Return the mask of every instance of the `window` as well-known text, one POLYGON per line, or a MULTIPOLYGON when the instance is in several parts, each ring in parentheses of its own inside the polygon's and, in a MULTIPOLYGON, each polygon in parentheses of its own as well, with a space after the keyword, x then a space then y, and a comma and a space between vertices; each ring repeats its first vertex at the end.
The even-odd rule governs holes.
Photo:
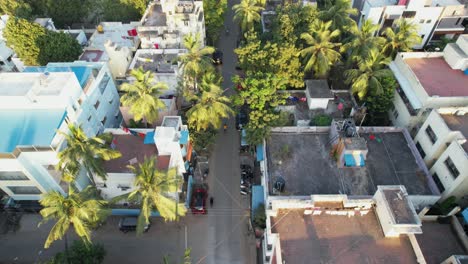
POLYGON ((432 143, 433 144, 437 141, 437 137, 436 135, 430 126, 428 126, 425 131, 427 135, 432 143))
POLYGON ((458 18, 455 24, 456 25, 458 25, 460 23, 461 19, 462 18, 458 18))
POLYGON ((428 24, 432 22, 433 21, 430 19, 425 22, 428 24))
POLYGON ((457 178, 459 176, 459 172, 455 165, 454 164, 450 157, 448 157, 444 162, 444 163, 451 174, 454 178, 457 178))
POLYGON ((1 172, 0 173, 0 181, 16 181, 25 180, 29 180, 29 179, 23 172, 19 171, 3 171, 1 172))
POLYGON ((91 115, 90 115, 87 120, 89 123, 92 117, 91 115))
POLYGON ((184 20, 184 24, 185 26, 189 26, 189 20, 184 20))
POLYGON ((393 111, 394 118, 397 119, 399 115, 398 111, 395 109, 393 111))
POLYGON ((418 22, 421 24, 425 22, 425 21, 426 20, 422 19, 418 22))
POLYGON ((34 186, 7 186, 7 188, 11 190, 14 194, 21 195, 34 195, 43 193, 36 187, 34 186))
POLYGON ((105 118, 101 121, 102 125, 105 125, 105 123, 107 119, 107 117, 103 117, 105 118))
POLYGON ((417 142, 416 145, 416 147, 418 151, 423 159, 425 158, 426 154, 421 146, 419 142, 417 142))
POLYGON ((113 104, 113 99, 109 101, 109 104, 113 104))
POLYGON ((416 14, 416 11, 405 11, 402 13, 402 17, 405 18, 414 18, 416 14))
POLYGON ((432 176, 433 179, 436 184, 437 187, 441 193, 445 191, 445 188, 441 182, 437 174, 438 173, 434 173, 432 176))
POLYGON ((98 99, 97 101, 94 105, 94 108, 97 109, 98 109, 99 105, 100 105, 100 101, 98 99))
POLYGON ((81 98, 78 100, 78 104, 81 105, 83 101, 81 98))

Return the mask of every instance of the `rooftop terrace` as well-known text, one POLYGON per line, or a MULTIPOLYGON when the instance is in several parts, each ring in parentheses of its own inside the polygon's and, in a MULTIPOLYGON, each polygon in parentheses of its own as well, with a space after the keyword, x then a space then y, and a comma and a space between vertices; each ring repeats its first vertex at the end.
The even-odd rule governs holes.
POLYGON ((102 22, 101 25, 104 31, 100 32, 96 30, 93 34, 89 40, 89 47, 96 48, 101 50, 105 50, 104 45, 108 40, 120 47, 127 47, 131 49, 136 49, 139 43, 138 37, 134 36, 130 36, 128 32, 136 28, 140 24, 136 22, 132 22, 129 24, 124 24, 120 22, 102 22))
POLYGON ((361 137, 367 141, 368 153, 365 167, 357 168, 338 168, 334 158, 330 156, 331 152, 328 133, 287 133, 273 132, 266 145, 266 150, 270 193, 272 193, 272 185, 278 177, 282 177, 286 182, 284 195, 295 195, 299 196, 315 194, 336 194, 361 195, 374 195, 378 185, 404 185, 410 195, 422 194, 427 195, 432 195, 426 175, 417 163, 402 132, 373 133, 375 140, 369 140, 370 133, 360 133, 361 137), (288 146, 285 156, 284 146, 288 146))
POLYGON ((468 91, 467 87, 468 81, 468 75, 466 75, 461 71, 452 69, 446 62, 443 57, 438 58, 412 58, 404 59, 405 63, 410 67, 429 96, 453 97, 458 96, 468 96, 468 91))
MULTIPOLYGON (((464 136, 464 137, 468 139, 468 113, 464 115, 441 115, 450 130, 455 131, 460 131, 464 136)), ((461 146, 466 150, 468 153, 468 140, 461 146)))
POLYGON ((275 218, 271 218, 273 228, 271 233, 278 233, 281 241, 281 253, 284 263, 341 263, 345 264, 354 263, 417 263, 413 250, 408 238, 404 236, 397 238, 385 238, 373 209, 366 214, 349 217, 345 216, 323 214, 319 215, 304 215, 304 210, 296 209, 294 210, 280 210, 275 218))
POLYGON ((149 49, 145 50, 138 50, 135 55, 134 61, 130 67, 130 69, 142 67, 145 71, 149 71, 159 73, 174 73, 175 71, 174 67, 178 66, 177 65, 177 61, 178 55, 180 50, 177 49, 173 50, 165 50, 167 49, 160 50, 156 50, 149 49))

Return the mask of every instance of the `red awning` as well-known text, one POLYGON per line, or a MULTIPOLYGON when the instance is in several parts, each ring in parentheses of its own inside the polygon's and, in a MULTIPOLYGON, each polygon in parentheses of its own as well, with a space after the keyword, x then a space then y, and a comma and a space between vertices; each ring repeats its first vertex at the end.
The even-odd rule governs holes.
POLYGON ((127 32, 129 36, 137 36, 137 30, 135 29, 130 29, 132 30, 128 30, 127 32))

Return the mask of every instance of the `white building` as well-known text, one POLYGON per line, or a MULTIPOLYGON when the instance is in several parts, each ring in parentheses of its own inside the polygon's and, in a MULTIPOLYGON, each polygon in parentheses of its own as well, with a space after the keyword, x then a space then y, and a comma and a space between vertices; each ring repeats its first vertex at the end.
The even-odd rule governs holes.
POLYGON ((468 67, 468 35, 463 35, 458 38, 457 42, 452 45, 448 45, 443 52, 421 52, 399 53, 389 67, 393 72, 399 84, 394 96, 393 107, 389 114, 392 121, 395 126, 405 127, 409 129, 413 135, 417 132, 418 126, 422 124, 433 108, 436 109, 441 113, 454 113, 458 111, 468 112, 468 75, 464 72, 468 67))
POLYGON ((162 125, 152 129, 108 129, 104 132, 109 132, 113 134, 112 147, 121 152, 122 156, 118 159, 106 161, 104 165, 107 173, 107 178, 105 181, 99 177, 95 177, 97 185, 105 199, 109 199, 129 192, 134 190, 134 185, 135 175, 128 169, 128 165, 136 166, 147 158, 156 158, 157 169, 164 170, 172 168, 176 168, 177 172, 177 177, 183 182, 182 174, 185 173, 191 158, 192 146, 190 142, 187 126, 182 125, 181 116, 165 116, 162 125))
POLYGON ((360 18, 359 25, 365 20, 371 20, 373 24, 378 24, 380 27, 377 34, 382 34, 387 27, 393 27, 396 20, 403 18, 409 20, 410 22, 418 25, 418 33, 422 39, 421 43, 415 45, 414 48, 419 49, 424 47, 428 42, 440 40, 442 37, 453 38, 463 33, 468 22, 468 13, 464 5, 456 0, 370 0, 366 0, 363 5, 360 18))
POLYGON ((8 19, 8 15, 2 15, 4 16, 0 16, 0 72, 8 72, 13 71, 15 70, 15 66, 13 62, 12 61, 12 56, 14 55, 14 51, 11 49, 6 45, 6 41, 3 36, 3 30, 6 26, 7 21, 8 19))
POLYGON ((466 138, 468 135, 468 114, 461 115, 443 114, 439 114, 437 111, 433 110, 418 132, 414 139, 416 146, 429 168, 433 178, 441 193, 443 200, 453 195, 459 199, 468 194, 468 143, 466 138))
POLYGON ((94 61, 108 62, 113 78, 125 78, 127 68, 132 60, 134 51, 135 52, 140 45, 140 41, 135 28, 141 24, 138 22, 131 22, 127 24, 124 24, 120 22, 102 22, 90 38, 88 42, 88 46, 84 51, 79 60, 90 61, 94 61))
POLYGON ((154 1, 150 4, 142 18, 141 25, 137 28, 138 34, 141 40, 141 46, 143 49, 156 48, 181 48, 185 34, 200 34, 201 45, 205 46, 205 26, 203 6, 203 2, 199 0, 190 1, 174 0, 162 0, 160 1, 154 1))
MULTIPOLYGON (((94 136, 108 127, 114 127, 120 124, 121 118, 119 111, 119 98, 108 68, 104 63, 90 63, 76 62, 72 63, 51 63, 45 67, 29 67, 20 73, 0 73, 0 122, 4 125, 0 131, 1 140, 0 145, 0 188, 15 200, 38 200, 41 194, 51 190, 65 192, 67 185, 62 182, 60 173, 55 170, 55 166, 58 162, 56 153, 64 146, 62 137, 56 130, 66 131, 67 122, 72 122, 81 126, 88 136, 94 136)), ((77 178, 77 188, 84 188, 88 183, 87 177, 84 173, 77 178)))

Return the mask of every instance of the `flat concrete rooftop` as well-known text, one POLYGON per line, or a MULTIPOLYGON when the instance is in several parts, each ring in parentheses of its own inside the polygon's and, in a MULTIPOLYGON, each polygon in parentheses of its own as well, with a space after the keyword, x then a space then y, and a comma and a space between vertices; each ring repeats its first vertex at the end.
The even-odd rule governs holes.
POLYGON ((468 75, 466 75, 461 71, 452 69, 446 62, 443 57, 438 58, 411 58, 403 60, 410 67, 429 96, 453 97, 458 96, 468 96, 468 91, 467 87, 468 81, 468 75))
POLYGON ((359 134, 367 141, 368 151, 365 168, 338 168, 334 158, 330 156, 331 150, 328 133, 285 133, 273 132, 266 145, 266 149, 270 194, 272 194, 272 185, 279 176, 286 181, 283 195, 293 195, 300 196, 317 194, 374 195, 378 185, 404 185, 410 195, 431 195, 432 193, 423 171, 419 167, 402 132, 374 133, 375 139, 370 141, 368 133, 359 134), (288 156, 283 154, 286 145, 289 152, 288 156))
POLYGON ((465 255, 468 253, 464 250, 462 245, 452 228, 451 224, 442 224, 434 221, 434 222, 425 221, 422 225, 423 233, 416 235, 416 238, 424 256, 427 264, 439 264, 452 255, 465 255))
POLYGON ((385 238, 375 214, 372 209, 364 216, 358 215, 350 217, 335 215, 304 215, 304 210, 297 209, 293 210, 279 210, 277 217, 271 218, 273 228, 271 233, 278 233, 280 238, 282 259, 287 263, 341 263, 345 264, 354 263, 382 263, 386 264, 405 263, 417 263, 416 258, 408 238, 404 236, 397 238, 385 238))
POLYGON ((149 7, 150 9, 146 15, 143 19, 142 24, 144 26, 166 26, 167 23, 166 18, 166 14, 162 12, 162 9, 161 4, 155 4, 149 7))
MULTIPOLYGON (((468 113, 464 115, 441 115, 450 130, 455 131, 460 131, 463 135, 464 137, 468 139, 468 113)), ((462 145, 462 146, 467 153, 468 151, 468 140, 462 145)))

